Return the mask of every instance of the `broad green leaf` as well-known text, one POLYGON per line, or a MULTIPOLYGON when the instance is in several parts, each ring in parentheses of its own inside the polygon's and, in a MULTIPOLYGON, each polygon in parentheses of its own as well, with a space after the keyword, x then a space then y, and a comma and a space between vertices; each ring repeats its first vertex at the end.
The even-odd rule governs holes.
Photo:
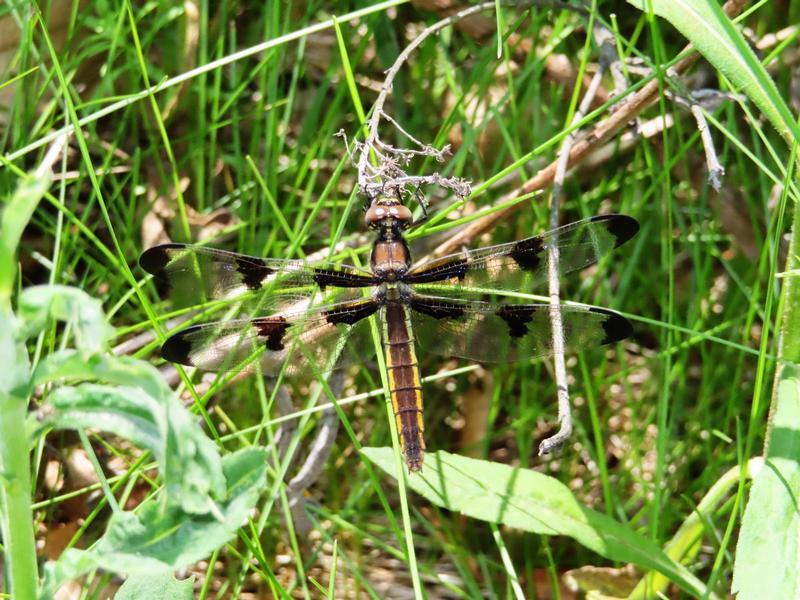
POLYGON ((800 570, 798 566, 798 551, 800 547, 800 515, 796 493, 800 488, 800 371, 795 365, 785 365, 778 386, 776 408, 773 418, 770 440, 764 466, 754 479, 738 539, 732 591, 742 600, 764 597, 765 581, 769 581, 770 598, 800 598, 800 570))
MULTIPOLYGON (((150 502, 135 512, 122 512, 111 517, 106 534, 89 550, 68 550, 54 563, 45 566, 45 591, 50 593, 65 582, 98 567, 111 572, 145 576, 167 574, 201 560, 229 541, 246 521, 249 514, 267 483, 266 477, 267 451, 257 448, 246 448, 225 457, 222 462, 226 485, 226 494, 216 502, 213 514, 200 515, 183 512, 178 506, 166 507, 157 502, 150 502)), ((211 503, 211 498, 205 497, 204 501, 211 503)))
POLYGON ((109 324, 103 311, 101 302, 75 287, 55 285, 44 285, 27 288, 21 292, 18 303, 18 315, 20 322, 20 330, 16 336, 21 341, 36 335, 46 327, 50 319, 62 321, 71 326, 74 332, 77 348, 92 352, 98 351, 104 348, 107 342, 114 334, 114 329, 109 324))
MULTIPOLYGON (((706 591, 704 585, 684 567, 671 559, 657 546, 647 539, 607 516, 582 506, 567 487, 556 479, 528 469, 516 469, 507 465, 469 458, 440 451, 426 455, 424 470, 407 477, 410 487, 436 505, 477 519, 510 526, 526 531, 546 535, 565 535, 573 538, 586 547, 611 560, 633 563, 643 568, 657 570, 668 577, 685 591, 694 595, 703 595, 706 591)), ((391 476, 395 476, 395 458, 390 448, 363 448, 362 452, 391 476)))
POLYGON ((141 600, 148 599, 171 600, 193 600, 193 578, 180 581, 176 580, 172 574, 149 575, 139 574, 134 576, 130 576, 120 588, 115 596, 115 600, 141 600))
POLYGON ((17 248, 23 232, 40 200, 49 186, 50 182, 49 176, 40 177, 30 174, 21 179, 15 191, 5 206, 1 208, 0 217, 0 306, 8 304, 13 288, 13 284, 17 272, 15 259, 17 248))
POLYGON ((52 353, 41 360, 34 370, 32 379, 35 386, 60 383, 71 380, 82 381, 91 380, 111 384, 140 388, 148 394, 162 402, 167 402, 174 395, 171 389, 165 382, 159 371, 147 362, 128 357, 103 354, 86 354, 71 349, 52 353))
POLYGON ((218 496, 223 493, 224 483, 218 452, 213 442, 207 438, 193 416, 182 405, 163 382, 157 370, 147 363, 130 358, 96 355, 87 358, 74 351, 65 351, 51 356, 36 369, 35 380, 37 384, 57 378, 93 378, 105 383, 84 383, 74 387, 62 386, 51 392, 38 413, 31 415, 28 423, 31 441, 48 428, 64 429, 69 428, 83 429, 94 428, 112 432, 151 451, 159 464, 169 503, 179 503, 183 511, 202 514, 211 510, 205 499, 207 495, 218 496))
POLYGON ((651 5, 654 13, 664 18, 680 31, 708 61, 753 101, 786 140, 800 137, 800 131, 789 109, 766 70, 737 29, 720 7, 717 0, 627 0, 642 11, 647 11, 651 5))

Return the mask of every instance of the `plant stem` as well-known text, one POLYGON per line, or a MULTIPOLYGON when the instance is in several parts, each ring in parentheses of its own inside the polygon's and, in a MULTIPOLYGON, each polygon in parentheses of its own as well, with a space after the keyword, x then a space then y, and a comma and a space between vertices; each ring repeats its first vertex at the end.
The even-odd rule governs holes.
POLYGON ((0 392, 0 457, 0 493, 2 497, 2 527, 5 544, 5 557, 10 585, 11 597, 19 600, 36 599, 38 575, 35 548, 31 499, 31 483, 28 446, 25 423, 27 408, 27 398, 0 392))

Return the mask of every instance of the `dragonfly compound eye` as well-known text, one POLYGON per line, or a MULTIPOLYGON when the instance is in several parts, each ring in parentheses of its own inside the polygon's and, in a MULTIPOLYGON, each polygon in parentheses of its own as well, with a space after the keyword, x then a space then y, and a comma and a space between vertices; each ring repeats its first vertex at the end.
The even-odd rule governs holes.
POLYGON ((387 217, 388 213, 387 208, 381 205, 376 205, 374 204, 369 207, 365 214, 365 224, 370 228, 377 228, 383 220, 387 217))
POLYGON ((388 208, 389 215, 398 222, 401 228, 405 229, 413 222, 413 216, 410 209, 403 205, 398 204, 388 208))

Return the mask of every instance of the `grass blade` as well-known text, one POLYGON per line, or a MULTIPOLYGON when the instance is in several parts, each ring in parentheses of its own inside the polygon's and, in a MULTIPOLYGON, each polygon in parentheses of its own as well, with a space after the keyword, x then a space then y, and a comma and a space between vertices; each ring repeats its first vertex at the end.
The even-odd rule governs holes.
POLYGON ((654 13, 666 19, 687 38, 708 61, 746 94, 769 119, 777 130, 787 140, 800 137, 800 129, 795 122, 789 109, 766 70, 737 29, 715 1, 707 0, 628 0, 631 4, 644 11, 651 6, 654 13))
MULTIPOLYGON (((800 521, 796 514, 797 498, 800 493, 800 467, 796 459, 800 445, 800 431, 795 427, 800 420, 800 378, 795 367, 784 361, 776 370, 773 399, 770 411, 772 417, 766 440, 766 466, 755 479, 742 524, 734 568, 733 590, 739 593, 739 598, 763 598, 764 581, 769 581, 772 595, 778 597, 796 597, 800 589, 797 548, 800 537, 800 521), (775 527, 776 517, 782 525, 775 527)), ((656 14, 665 18, 695 45, 697 49, 759 108, 786 141, 791 144, 800 138, 800 129, 768 73, 734 25, 715 1, 706 0, 628 0, 644 11, 650 6, 656 14)), ((784 309, 780 325, 779 355, 783 359, 795 364, 800 358, 800 295, 795 278, 790 277, 782 290, 781 303, 784 309)), ((796 211, 786 270, 797 269, 800 217, 796 211)), ((753 422, 747 438, 745 460, 749 457, 757 423, 753 422)), ((758 394, 756 390, 752 414, 757 412, 758 394)), ((765 359, 762 355, 758 368, 763 372, 765 359)), ((791 182, 791 175, 784 184, 791 182)))

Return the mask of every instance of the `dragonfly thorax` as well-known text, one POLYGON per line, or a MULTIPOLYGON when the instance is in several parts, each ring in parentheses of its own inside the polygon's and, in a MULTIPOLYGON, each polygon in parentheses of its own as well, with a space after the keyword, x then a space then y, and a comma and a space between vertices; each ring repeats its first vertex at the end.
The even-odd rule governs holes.
POLYGON ((374 296, 375 300, 382 305, 388 303, 399 303, 406 304, 410 302, 413 297, 414 293, 410 286, 402 282, 385 282, 376 289, 374 296))
POLYGON ((400 237, 393 239, 378 239, 375 243, 371 255, 371 268, 374 275, 383 281, 392 282, 397 281, 403 277, 408 271, 411 265, 411 259, 408 247, 404 239, 400 237))

